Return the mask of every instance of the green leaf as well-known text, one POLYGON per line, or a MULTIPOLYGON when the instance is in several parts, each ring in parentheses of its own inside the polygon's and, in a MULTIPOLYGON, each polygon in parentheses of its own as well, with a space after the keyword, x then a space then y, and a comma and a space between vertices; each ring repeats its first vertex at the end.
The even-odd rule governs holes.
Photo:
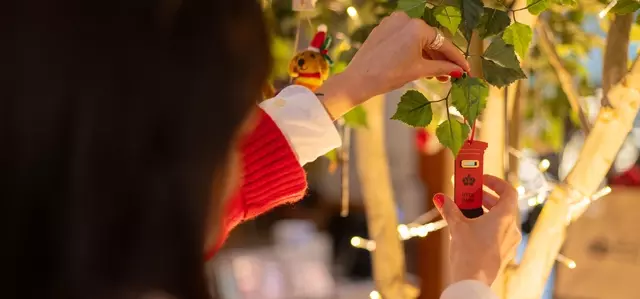
POLYGON ((397 9, 400 10, 405 11, 410 17, 415 18, 420 18, 423 16, 424 10, 426 6, 426 0, 399 0, 398 3, 397 9))
POLYGON ((343 116, 344 117, 345 125, 346 125, 353 128, 367 128, 367 114, 365 109, 361 106, 357 106, 343 116))
POLYGON ((426 127, 432 120, 433 115, 430 101, 421 93, 415 90, 408 90, 401 98, 396 111, 392 118, 392 119, 399 120, 413 127, 426 127))
POLYGON ((325 154, 324 157, 325 157, 331 162, 337 163, 338 162, 338 158, 337 149, 333 149, 325 154))
POLYGON ((441 144, 448 147, 453 153, 456 157, 459 151, 469 134, 470 130, 469 126, 454 119, 450 120, 452 121, 447 120, 440 124, 436 130, 436 135, 439 140, 441 144))
POLYGON ((532 14, 536 15, 542 12, 548 8, 549 8, 549 4, 550 4, 548 0, 527 0, 527 3, 528 11, 532 14))
POLYGON ((481 38, 486 38, 500 33, 504 31, 511 22, 508 12, 503 11, 484 7, 484 13, 481 18, 480 23, 478 26, 478 32, 481 38))
POLYGON ((437 21, 443 26, 448 29, 450 33, 454 34, 456 33, 461 22, 461 13, 458 7, 451 6, 439 6, 434 9, 434 14, 437 21))
POLYGON ((521 58, 524 58, 529 49, 529 45, 532 39, 532 29, 527 25, 515 22, 508 27, 507 27, 503 35, 503 40, 508 44, 513 45, 515 50, 521 58))
POLYGON ((452 104, 465 118, 469 124, 473 124, 481 112, 486 108, 487 98, 489 94, 489 86, 479 78, 467 77, 466 78, 460 79, 453 82, 451 92, 452 104))
POLYGON ((484 75, 484 79, 490 84, 499 87, 503 87, 508 85, 520 79, 525 79, 526 77, 523 71, 519 67, 516 69, 504 67, 497 64, 493 61, 482 58, 482 68, 484 75))
POLYGON ((520 64, 517 58, 515 53, 515 49, 513 45, 506 44, 504 40, 499 38, 495 38, 485 51, 483 55, 484 58, 493 61, 499 65, 503 67, 514 69, 520 69, 520 64))
POLYGON ((338 61, 331 66, 331 69, 330 73, 334 75, 343 72, 347 67, 347 62, 343 61, 338 61))
POLYGON ((337 149, 333 149, 325 154, 324 157, 328 159, 329 160, 329 164, 328 169, 329 173, 333 173, 337 169, 339 160, 338 158, 338 154, 337 149))
POLYGON ((473 29, 479 24, 481 16, 482 16, 484 7, 481 0, 460 0, 460 4, 462 19, 463 33, 468 42, 470 41, 473 29))
POLYGON ((619 0, 617 4, 610 10, 611 13, 618 14, 627 14, 632 13, 640 9, 640 2, 633 0, 619 0))
POLYGON ((428 7, 425 7, 424 13, 422 17, 423 20, 429 25, 436 28, 440 27, 440 24, 438 22, 434 13, 434 10, 428 7))

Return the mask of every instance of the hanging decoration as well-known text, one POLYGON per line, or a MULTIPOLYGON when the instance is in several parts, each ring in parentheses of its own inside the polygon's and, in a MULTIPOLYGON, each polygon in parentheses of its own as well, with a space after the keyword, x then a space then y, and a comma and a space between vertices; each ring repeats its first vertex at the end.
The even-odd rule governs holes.
POLYGON ((305 86, 314 92, 328 77, 332 61, 328 54, 328 49, 331 43, 332 39, 327 33, 327 25, 320 25, 308 48, 294 56, 291 60, 289 66, 289 75, 294 79, 293 84, 305 86))
POLYGON ((315 10, 315 7, 317 0, 292 0, 292 7, 294 11, 299 11, 297 12, 304 11, 311 11, 315 10))

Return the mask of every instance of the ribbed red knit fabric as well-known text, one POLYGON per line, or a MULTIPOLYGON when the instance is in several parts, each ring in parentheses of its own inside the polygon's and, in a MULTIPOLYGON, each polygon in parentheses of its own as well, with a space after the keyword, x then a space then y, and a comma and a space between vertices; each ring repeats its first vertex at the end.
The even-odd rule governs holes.
POLYGON ((243 177, 242 186, 237 193, 229 202, 224 215, 223 224, 218 244, 206 252, 205 258, 209 260, 218 250, 226 239, 230 231, 236 226, 243 221, 251 219, 282 204, 290 203, 300 200, 305 194, 307 187, 306 175, 284 135, 273 121, 264 111, 260 110, 260 120, 254 131, 249 135, 242 146, 243 162, 243 177))

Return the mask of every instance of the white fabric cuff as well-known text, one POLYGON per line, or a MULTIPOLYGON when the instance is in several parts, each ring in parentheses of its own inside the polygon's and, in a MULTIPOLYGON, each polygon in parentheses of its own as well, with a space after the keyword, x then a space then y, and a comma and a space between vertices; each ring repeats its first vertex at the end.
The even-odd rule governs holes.
POLYGON ((441 299, 499 299, 493 292, 490 287, 478 281, 470 280, 464 280, 453 284, 446 288, 446 289, 442 294, 440 298, 441 299))
POLYGON ((282 90, 275 98, 263 101, 260 106, 274 121, 280 129, 288 141, 296 155, 300 164, 303 165, 314 160, 335 148, 341 146, 341 138, 333 122, 324 107, 315 94, 305 87, 297 85, 292 85, 282 90))

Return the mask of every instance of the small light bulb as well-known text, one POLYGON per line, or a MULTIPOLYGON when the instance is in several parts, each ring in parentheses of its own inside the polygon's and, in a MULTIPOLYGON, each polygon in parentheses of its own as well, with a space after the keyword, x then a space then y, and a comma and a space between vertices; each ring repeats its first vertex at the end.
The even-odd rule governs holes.
POLYGON ((411 238, 410 230, 406 225, 402 224, 397 227, 398 231, 402 240, 407 240, 411 238))
POLYGON ((357 17, 358 15, 358 13, 355 7, 351 6, 349 6, 346 11, 349 16, 353 18, 357 17))
POLYGON ((516 189, 519 195, 521 196, 525 194, 526 190, 524 186, 518 186, 516 189))
POLYGON ((427 236, 429 232, 426 226, 419 226, 421 227, 417 227, 416 232, 417 230, 417 234, 415 234, 419 237, 425 237, 427 236))
POLYGON ((539 163, 538 168, 541 172, 545 172, 549 169, 550 165, 550 161, 546 159, 544 159, 539 163))
POLYGON ((591 198, 592 201, 595 201, 611 193, 612 191, 611 187, 607 186, 593 194, 591 198))
POLYGON ((561 254, 558 254, 557 258, 555 259, 559 262, 563 264, 570 269, 575 269, 577 266, 576 262, 569 258, 561 254))
POLYGON ((601 19, 605 17, 612 8, 617 4, 618 0, 613 0, 601 11, 600 11, 598 15, 601 19))
POLYGON ((533 207, 537 205, 537 199, 535 198, 532 198, 528 199, 528 205, 531 207, 533 207))
POLYGON ((543 204, 546 198, 545 197, 544 193, 539 193, 541 194, 538 194, 536 198, 536 202, 538 205, 543 204))
POLYGON ((353 237, 350 242, 353 247, 357 247, 358 248, 360 247, 362 243, 362 239, 358 237, 353 237))
POLYGON ((365 245, 365 249, 369 251, 373 251, 376 250, 376 242, 374 241, 368 240, 365 245))
POLYGON ((381 294, 380 296, 379 292, 375 291, 375 290, 371 292, 369 296, 370 299, 381 299, 381 294))

